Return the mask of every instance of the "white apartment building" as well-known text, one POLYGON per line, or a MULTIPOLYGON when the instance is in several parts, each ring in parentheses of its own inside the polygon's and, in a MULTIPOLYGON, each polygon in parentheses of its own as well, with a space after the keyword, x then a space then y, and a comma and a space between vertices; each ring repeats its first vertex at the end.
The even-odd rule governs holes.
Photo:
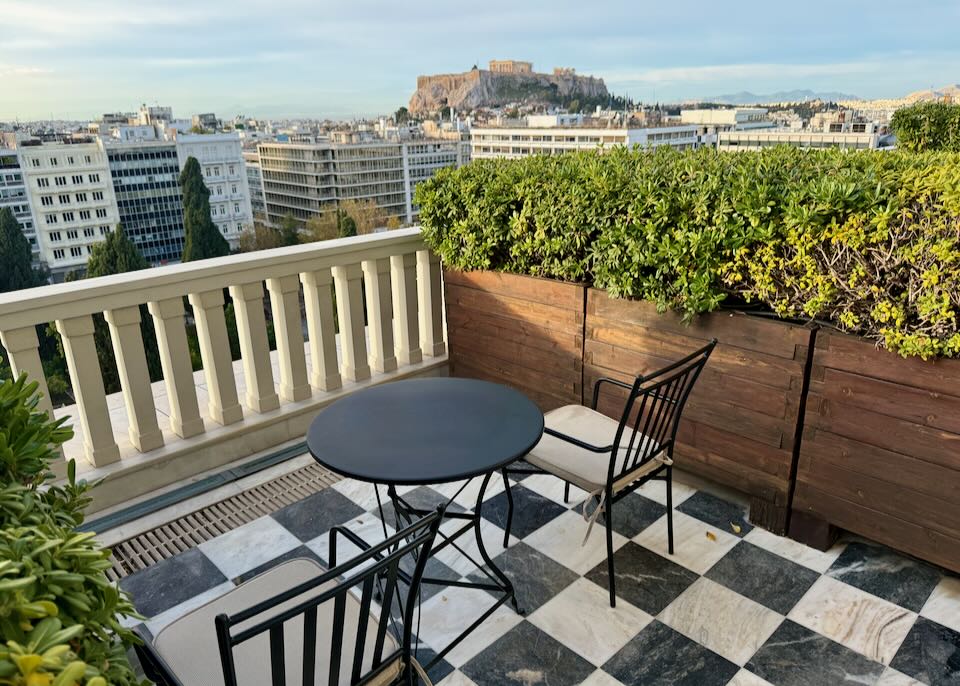
POLYGON ((34 221, 27 184, 17 153, 13 150, 0 149, 0 208, 9 207, 12 211, 31 247, 34 263, 40 263, 40 250, 35 228, 34 221))
POLYGON ((266 219, 266 207, 263 189, 263 179, 258 152, 255 150, 243 151, 244 163, 250 196, 251 208, 254 219, 266 219))
POLYGON ((717 147, 721 150, 759 150, 764 148, 785 145, 807 149, 816 149, 835 148, 855 150, 877 149, 881 147, 881 136, 876 133, 840 133, 805 131, 786 131, 782 130, 764 131, 753 130, 720 132, 717 138, 717 147))
POLYGON ((238 247, 240 235, 244 229, 252 225, 253 217, 247 176, 240 139, 236 133, 188 134, 179 131, 172 133, 176 143, 179 164, 181 171, 190 156, 196 158, 202 170, 205 183, 210 192, 211 217, 233 250, 238 247))
POLYGON ((354 137, 339 135, 336 142, 325 138, 287 143, 280 142, 260 143, 258 149, 268 223, 277 224, 288 214, 302 222, 338 207, 340 201, 350 199, 375 201, 388 215, 396 216, 402 222, 413 223, 419 215, 413 201, 415 186, 444 166, 460 166, 469 159, 466 145, 460 140, 421 139, 417 140, 352 142, 354 137))
POLYGON ((119 214, 113 188, 107 154, 100 139, 83 138, 75 142, 43 143, 34 140, 17 142, 17 150, 35 219, 40 260, 47 266, 55 280, 61 280, 68 271, 84 268, 93 246, 113 230, 119 221, 119 214))
POLYGON ((723 130, 745 130, 757 128, 769 128, 774 125, 768 116, 768 110, 764 108, 725 108, 723 109, 699 109, 681 110, 680 121, 684 124, 694 124, 717 127, 723 130))
POLYGON ((666 145, 680 149, 694 148, 698 145, 698 125, 678 125, 643 128, 595 128, 583 126, 472 127, 470 134, 472 159, 506 158, 518 158, 534 154, 558 154, 574 150, 594 149, 599 147, 608 148, 615 146, 650 148, 666 145))

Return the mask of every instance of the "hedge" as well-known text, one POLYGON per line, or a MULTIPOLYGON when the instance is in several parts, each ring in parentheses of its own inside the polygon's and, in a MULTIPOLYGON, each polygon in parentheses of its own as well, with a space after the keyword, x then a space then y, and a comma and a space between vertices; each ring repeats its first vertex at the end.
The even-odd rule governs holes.
POLYGON ((449 266, 460 270, 487 269, 581 282, 604 289, 616 297, 648 299, 690 317, 722 307, 758 303, 782 317, 816 319, 869 338, 906 356, 960 356, 960 155, 943 153, 811 151, 783 147, 754 152, 631 150, 619 147, 606 152, 590 151, 507 160, 479 160, 458 169, 444 169, 416 189, 424 238, 449 266))
POLYGON ((898 147, 914 152, 941 151, 960 152, 960 104, 953 104, 938 102, 920 102, 908 107, 901 108, 895 112, 891 122, 891 127, 896 135, 898 147))

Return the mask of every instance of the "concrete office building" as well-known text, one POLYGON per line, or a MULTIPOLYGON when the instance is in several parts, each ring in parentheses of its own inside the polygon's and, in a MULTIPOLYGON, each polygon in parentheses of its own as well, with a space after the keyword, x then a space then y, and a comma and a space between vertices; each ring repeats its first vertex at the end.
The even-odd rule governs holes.
POLYGON ((338 135, 334 140, 323 138, 293 143, 261 143, 258 147, 268 223, 276 225, 287 213, 302 222, 336 208, 342 200, 373 200, 387 213, 406 223, 415 223, 418 214, 412 200, 415 186, 444 166, 460 166, 468 160, 465 144, 459 140, 422 139, 403 141, 344 142, 353 139, 338 135))
POLYGON ((470 134, 472 159, 499 158, 517 158, 535 154, 558 154, 574 150, 592 149, 600 147, 608 148, 619 145, 630 147, 650 148, 667 145, 680 149, 694 148, 698 145, 698 125, 663 126, 642 128, 600 128, 585 120, 582 125, 572 126, 558 122, 554 124, 549 116, 539 116, 527 121, 525 126, 488 126, 472 127, 470 134))
POLYGON ((259 156, 256 150, 242 152, 250 196, 251 208, 254 220, 265 220, 266 216, 266 207, 263 189, 263 179, 260 164, 259 156))
POLYGON ((709 126, 721 130, 745 130, 759 128, 769 128, 775 125, 768 116, 768 110, 764 108, 726 108, 724 109, 701 109, 681 110, 680 121, 684 124, 691 124, 709 126))
POLYGON ((0 208, 9 207, 12 211, 31 247, 34 264, 40 264, 40 249, 33 217, 27 183, 20 165, 19 158, 15 150, 0 149, 0 208))
POLYGON ((78 138, 56 143, 41 143, 35 140, 18 141, 16 145, 35 218, 40 261, 45 263, 55 281, 62 280, 67 272, 84 268, 93 246, 109 234, 120 220, 109 169, 107 154, 101 141, 93 138, 78 138))
POLYGON ((105 146, 120 219, 126 234, 137 246, 145 258, 154 266, 180 261, 184 243, 183 208, 179 180, 180 170, 176 142, 163 140, 130 142, 113 141, 106 139, 105 146))
POLYGON ((235 133, 199 134, 187 134, 177 131, 171 135, 176 144, 179 166, 182 170, 189 157, 196 158, 201 167, 206 185, 210 192, 211 217, 232 248, 238 248, 240 235, 245 228, 252 226, 253 218, 247 176, 239 136, 235 133))
POLYGON ((877 149, 883 147, 881 135, 874 133, 840 133, 801 131, 785 131, 781 130, 767 131, 721 131, 717 137, 717 147, 721 150, 759 150, 764 148, 785 145, 807 149, 837 148, 855 150, 877 149))

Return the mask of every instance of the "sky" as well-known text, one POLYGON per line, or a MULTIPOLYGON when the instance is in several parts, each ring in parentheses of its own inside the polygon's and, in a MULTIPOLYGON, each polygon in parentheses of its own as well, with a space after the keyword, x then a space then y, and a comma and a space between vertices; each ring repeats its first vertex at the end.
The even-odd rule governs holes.
POLYGON ((960 82, 960 0, 803 0, 798 2, 689 0, 560 0, 406 1, 331 0, 0 0, 0 120, 51 118, 91 119, 104 112, 136 110, 141 103, 171 105, 176 116, 212 111, 221 116, 353 118, 388 113, 407 103, 419 74, 460 72, 493 59, 529 60, 539 72, 565 65, 604 79, 611 92, 646 102, 672 102, 748 90, 757 93, 797 89, 843 92, 870 98, 903 96, 911 91, 960 82))

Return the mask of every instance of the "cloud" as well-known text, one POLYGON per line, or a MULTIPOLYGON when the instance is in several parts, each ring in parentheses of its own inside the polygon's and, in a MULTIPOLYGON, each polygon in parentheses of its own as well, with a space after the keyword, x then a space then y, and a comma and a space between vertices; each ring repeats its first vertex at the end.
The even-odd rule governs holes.
POLYGON ((258 64, 266 62, 280 62, 301 59, 304 55, 299 52, 262 52, 253 54, 233 55, 195 56, 185 57, 164 57, 148 58, 143 60, 143 64, 150 67, 173 68, 198 68, 228 66, 250 64, 258 64))
POLYGON ((630 70, 606 71, 602 74, 606 80, 612 83, 628 84, 705 83, 718 81, 741 80, 783 79, 786 83, 789 79, 871 73, 880 68, 879 64, 866 61, 823 64, 786 64, 768 63, 712 65, 652 69, 638 71, 630 70))
POLYGON ((31 33, 41 35, 68 35, 75 36, 108 35, 125 28, 141 26, 149 27, 182 25, 213 17, 212 11, 198 7, 173 7, 168 4, 149 4, 139 3, 134 7, 130 3, 119 0, 98 0, 80 3, 51 0, 40 2, 33 0, 8 0, 4 5, 3 16, 7 25, 16 26, 21 33, 31 33))
POLYGON ((53 70, 38 66, 12 64, 0 63, 0 78, 22 76, 36 76, 50 74, 53 70))

